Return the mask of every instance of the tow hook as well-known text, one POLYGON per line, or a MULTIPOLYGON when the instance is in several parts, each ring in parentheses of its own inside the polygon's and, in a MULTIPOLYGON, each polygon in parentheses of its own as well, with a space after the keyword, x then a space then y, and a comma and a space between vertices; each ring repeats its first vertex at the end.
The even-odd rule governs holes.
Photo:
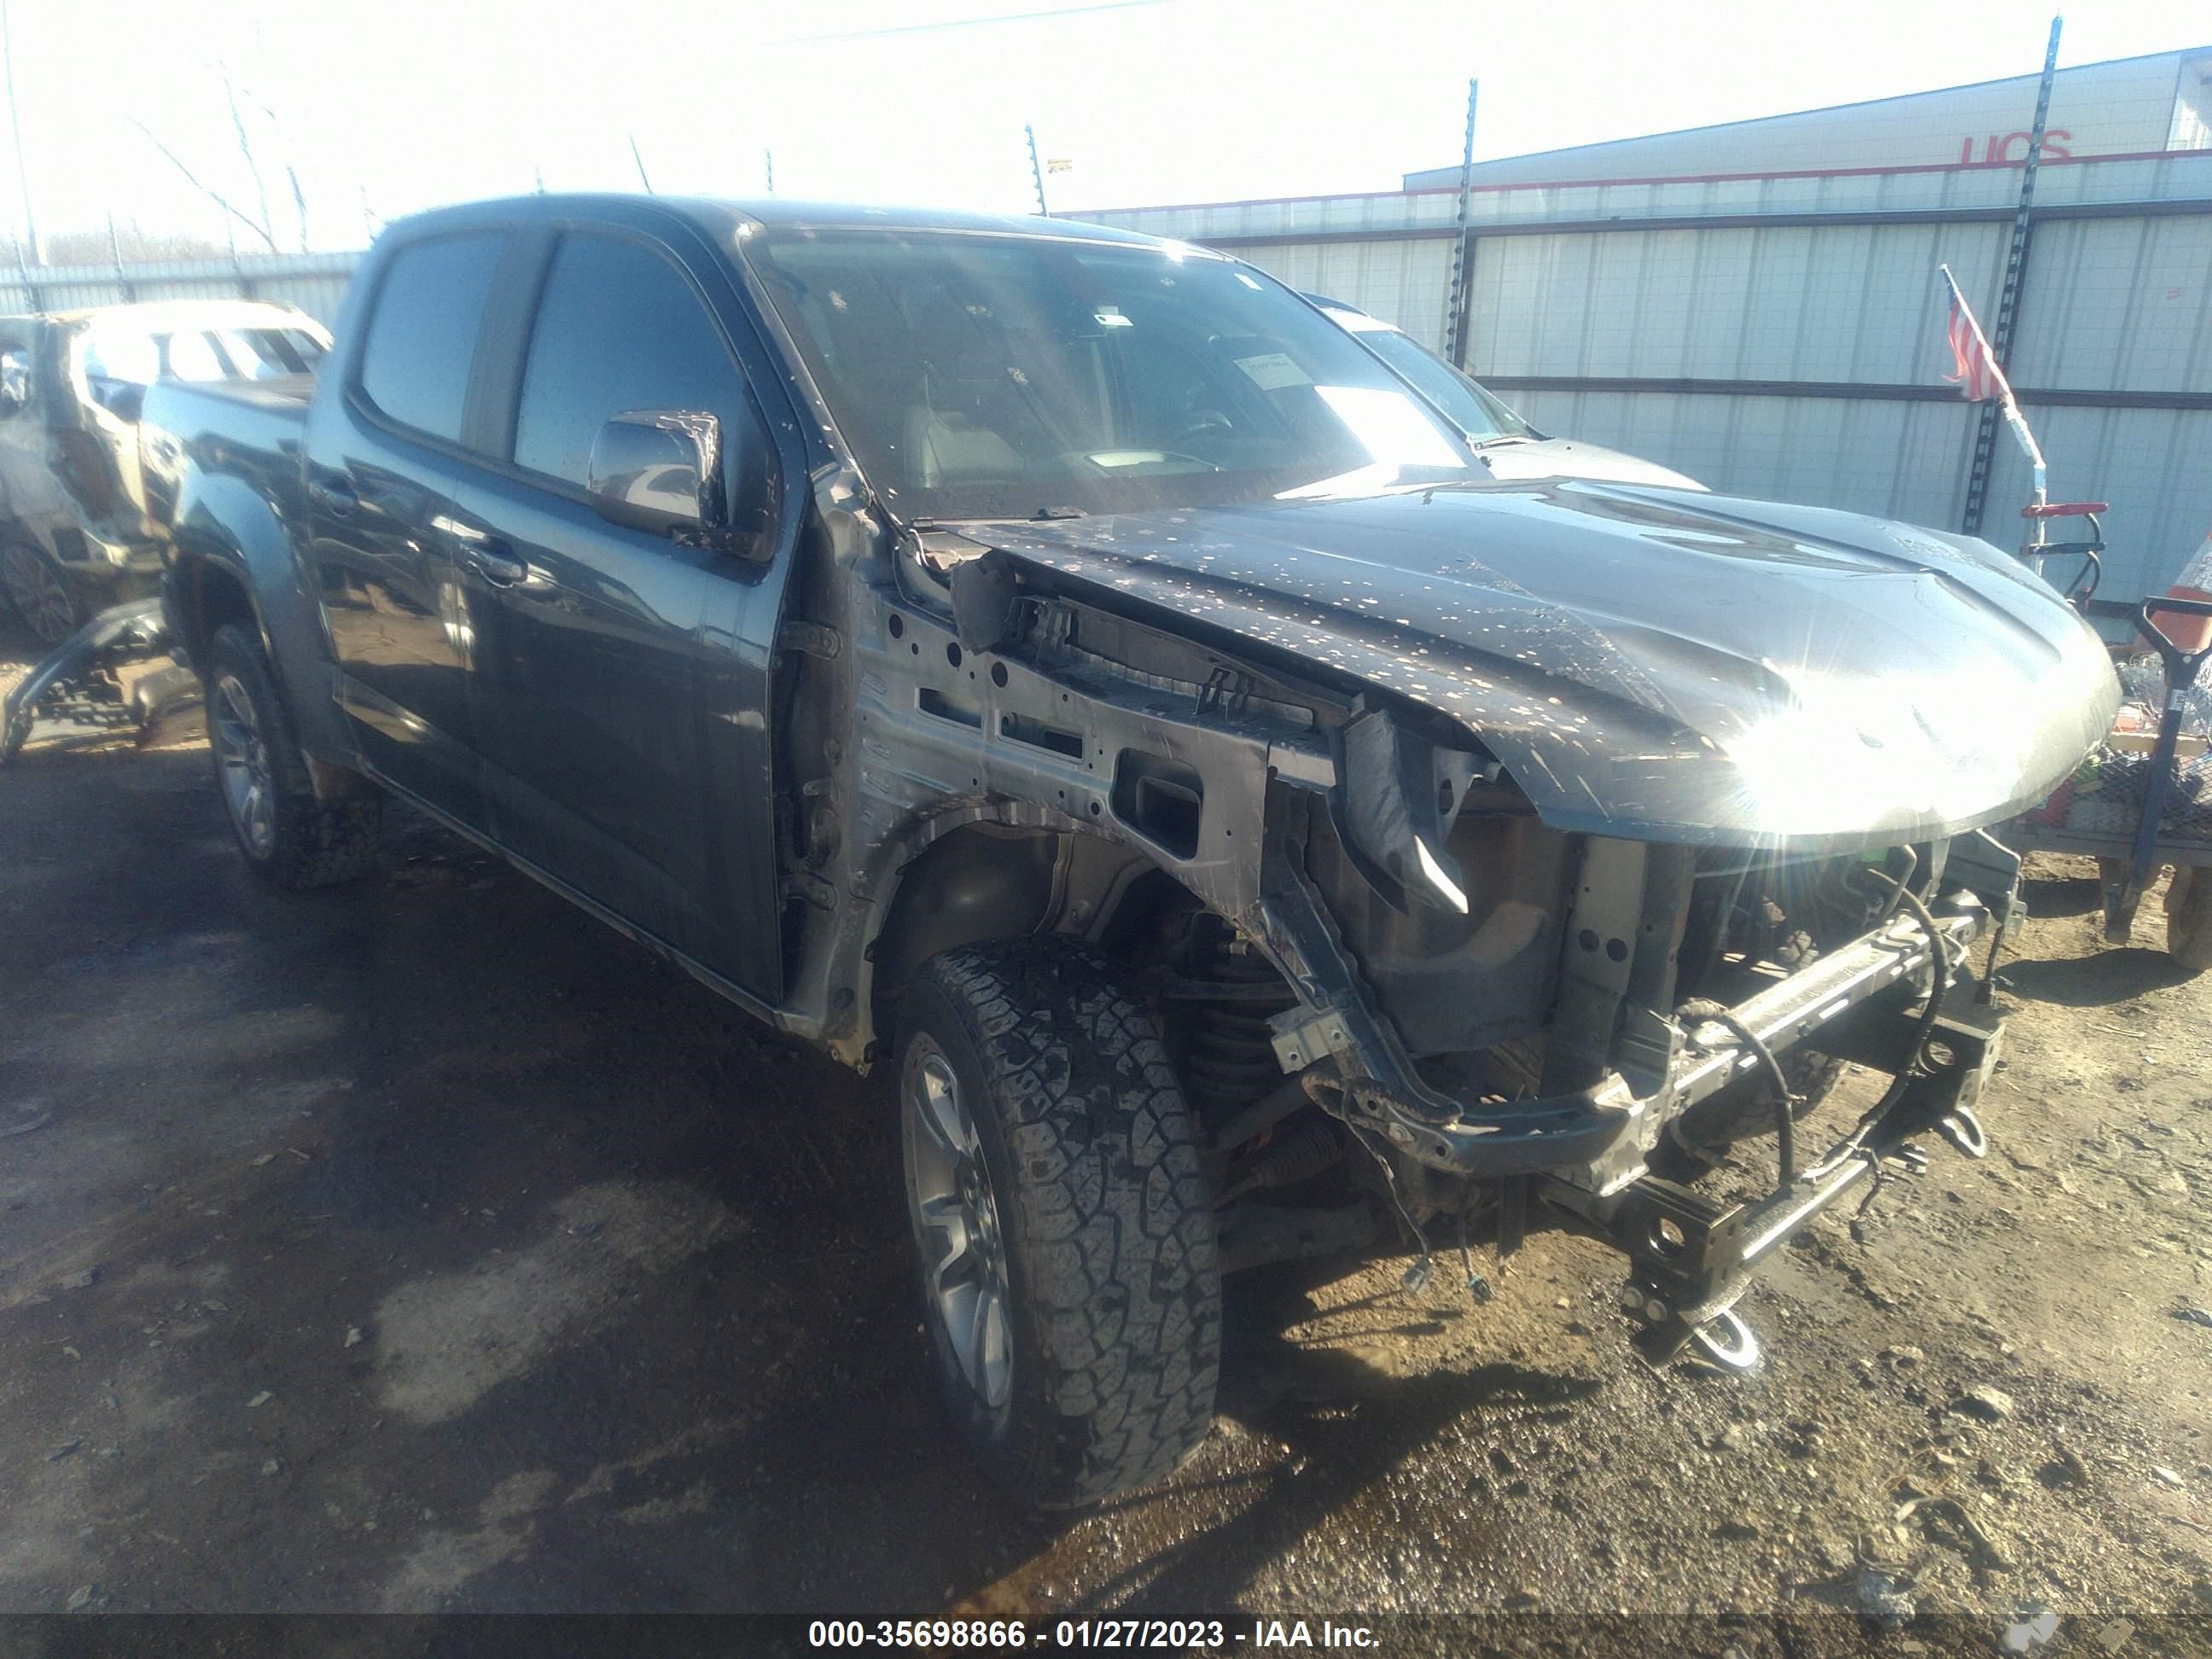
POLYGON ((1937 1121, 1936 1129, 1954 1149, 1971 1159, 1979 1160, 1986 1158, 1990 1146, 1987 1134, 1972 1106, 1962 1103, 1952 1111, 1942 1115, 1937 1121))
POLYGON ((1747 1376, 1757 1370, 1763 1358, 1759 1340, 1742 1319, 1732 1310, 1724 1310, 1696 1327, 1691 1333, 1691 1341, 1708 1361, 1732 1375, 1747 1376))
POLYGON ((1763 1349, 1754 1332, 1734 1309, 1723 1309, 1692 1324, 1681 1318, 1661 1296, 1632 1280, 1622 1288, 1622 1309, 1644 1327, 1632 1340, 1641 1357, 1656 1370, 1664 1366, 1686 1347, 1694 1347, 1705 1359, 1731 1376, 1744 1376, 1756 1372, 1763 1360, 1763 1349))

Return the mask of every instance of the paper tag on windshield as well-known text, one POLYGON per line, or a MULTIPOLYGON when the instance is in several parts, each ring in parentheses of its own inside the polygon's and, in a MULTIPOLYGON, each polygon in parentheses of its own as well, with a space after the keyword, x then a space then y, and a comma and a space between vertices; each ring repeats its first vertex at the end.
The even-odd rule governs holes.
POLYGON ((1238 367, 1261 390, 1273 390, 1288 386, 1312 384, 1311 378, 1286 354, 1275 352, 1234 360, 1238 367))

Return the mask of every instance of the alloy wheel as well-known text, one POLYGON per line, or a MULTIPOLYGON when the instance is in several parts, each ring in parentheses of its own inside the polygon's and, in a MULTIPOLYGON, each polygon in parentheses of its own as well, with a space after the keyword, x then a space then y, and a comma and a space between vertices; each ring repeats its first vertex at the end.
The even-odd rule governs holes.
POLYGON ((73 633, 77 624, 76 606, 68 589, 49 563, 33 550, 18 544, 0 550, 0 584, 11 606, 43 643, 57 645, 73 633))
POLYGON ((216 682, 211 737, 226 805, 237 832, 254 858, 267 858, 276 841, 276 807, 272 774, 266 743, 251 697, 237 677, 224 672, 216 682))
POLYGON ((909 1048, 902 1084, 910 1211, 930 1308, 967 1384, 986 1408, 995 1412, 1007 1405, 1012 1384, 1012 1291, 998 1211, 977 1131, 951 1061, 926 1036, 918 1036, 909 1048))

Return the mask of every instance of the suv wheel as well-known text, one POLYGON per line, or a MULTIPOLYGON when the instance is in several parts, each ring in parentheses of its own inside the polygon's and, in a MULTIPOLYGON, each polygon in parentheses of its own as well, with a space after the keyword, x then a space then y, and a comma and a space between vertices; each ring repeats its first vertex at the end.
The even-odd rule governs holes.
POLYGON ((257 641, 234 623, 217 629, 210 643, 205 672, 207 723, 217 784, 240 852, 255 875, 279 888, 302 890, 332 884, 366 874, 373 866, 380 829, 380 797, 368 793, 327 803, 317 799, 287 711, 257 641))
POLYGON ((1022 1498, 1042 1508, 1085 1504, 1165 1475, 1206 1435, 1212 1413, 1222 1338, 1215 1224, 1191 1119, 1152 1018, 1114 965, 1092 947, 1065 936, 1040 936, 946 951, 927 963, 904 993, 897 1078, 908 1194, 933 1370, 954 1417, 978 1452, 1022 1498))
POLYGON ((58 645, 75 632, 83 619, 82 608, 59 568, 39 547, 18 538, 0 545, 0 587, 9 606, 43 644, 58 645))

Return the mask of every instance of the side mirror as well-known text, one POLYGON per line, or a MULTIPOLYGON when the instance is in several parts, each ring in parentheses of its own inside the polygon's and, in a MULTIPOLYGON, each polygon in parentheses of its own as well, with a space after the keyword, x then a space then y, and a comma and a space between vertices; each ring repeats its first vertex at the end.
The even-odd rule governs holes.
POLYGON ((728 528, 727 503, 722 480, 720 422, 711 412, 635 410, 618 414, 600 428, 589 456, 586 488, 598 513, 611 523, 694 543, 716 543, 728 528))

